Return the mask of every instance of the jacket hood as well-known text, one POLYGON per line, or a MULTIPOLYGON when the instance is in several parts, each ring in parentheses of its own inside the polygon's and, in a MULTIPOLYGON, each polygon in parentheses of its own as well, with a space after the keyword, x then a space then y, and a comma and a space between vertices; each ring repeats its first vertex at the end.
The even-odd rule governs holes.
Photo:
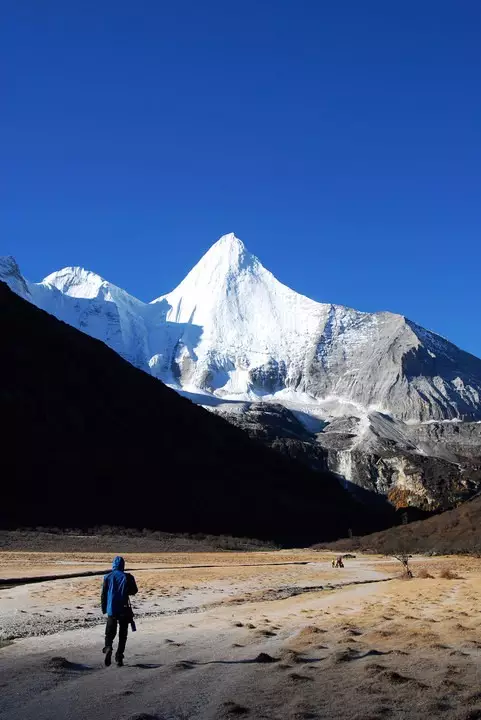
POLYGON ((118 556, 114 558, 112 565, 112 569, 115 570, 123 571, 125 566, 125 562, 123 558, 120 556, 118 556))

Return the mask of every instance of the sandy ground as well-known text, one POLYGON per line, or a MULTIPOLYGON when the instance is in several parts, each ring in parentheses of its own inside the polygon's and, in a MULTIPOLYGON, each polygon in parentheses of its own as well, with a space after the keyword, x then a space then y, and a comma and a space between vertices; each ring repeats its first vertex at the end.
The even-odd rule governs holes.
MULTIPOLYGON (((13 641, 0 650, 0 717, 15 720, 48 720, 52 718, 110 720, 268 718, 355 718, 361 720, 388 718, 481 718, 481 619, 478 611, 481 586, 481 561, 466 559, 414 559, 413 571, 434 576, 410 580, 390 579, 399 573, 400 564, 366 556, 347 560, 344 570, 331 569, 329 555, 305 551, 242 554, 226 553, 127 556, 128 566, 134 573, 141 589, 135 601, 138 632, 129 635, 125 668, 103 667, 103 627, 98 605, 100 577, 57 580, 0 589, 0 642, 13 641), (439 577, 448 568, 455 577, 448 579, 439 577)), ((102 568, 111 557, 30 553, 5 553, 0 556, 0 576, 10 578, 36 574, 48 575, 102 568)))

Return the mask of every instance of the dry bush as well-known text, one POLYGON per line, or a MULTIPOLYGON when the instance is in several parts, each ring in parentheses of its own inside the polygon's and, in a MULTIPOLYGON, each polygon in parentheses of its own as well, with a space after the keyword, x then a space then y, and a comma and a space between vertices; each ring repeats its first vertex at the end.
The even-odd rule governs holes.
POLYGON ((451 580, 460 579, 458 574, 452 570, 448 567, 443 569, 440 574, 440 578, 445 579, 451 580))
POLYGON ((409 564, 410 559, 410 555, 405 549, 397 548, 391 553, 396 560, 397 560, 402 564, 403 572, 402 579, 413 579, 413 574, 409 564))
POLYGON ((423 568, 418 572, 417 576, 422 579, 432 579, 435 577, 431 574, 430 574, 428 570, 424 568, 423 568))

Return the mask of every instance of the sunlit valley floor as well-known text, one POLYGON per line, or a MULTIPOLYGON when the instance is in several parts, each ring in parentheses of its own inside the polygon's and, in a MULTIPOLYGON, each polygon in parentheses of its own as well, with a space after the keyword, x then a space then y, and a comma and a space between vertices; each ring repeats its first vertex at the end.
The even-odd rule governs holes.
MULTIPOLYGON (((418 558, 413 561, 414 580, 399 579, 400 564, 381 557, 365 556, 345 560, 345 569, 332 569, 330 554, 302 550, 292 552, 127 554, 128 563, 141 589, 135 600, 138 632, 129 635, 125 668, 103 667, 103 626, 98 606, 100 577, 74 578, 5 587, 0 592, 0 717, 15 720, 44 720, 53 718, 115 720, 134 718, 357 718, 362 719, 443 717, 464 719, 481 717, 481 692, 478 669, 481 656, 481 620, 478 609, 481 586, 481 561, 467 558, 418 558)), ((0 555, 1 577, 54 575, 104 569, 112 556, 88 553, 4 553, 0 555)))

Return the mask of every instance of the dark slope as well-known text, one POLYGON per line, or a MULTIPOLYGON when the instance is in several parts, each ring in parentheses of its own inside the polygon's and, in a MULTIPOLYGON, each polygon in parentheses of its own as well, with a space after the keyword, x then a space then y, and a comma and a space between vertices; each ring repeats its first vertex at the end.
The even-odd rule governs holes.
POLYGON ((350 526, 358 532, 369 530, 370 521, 329 473, 313 473, 302 466, 250 440, 245 433, 181 397, 155 379, 130 365, 104 344, 81 333, 21 299, 0 282, 0 300, 2 348, 0 358, 0 406, 3 419, 0 524, 7 528, 22 525, 88 526, 99 523, 154 528, 171 531, 226 533, 298 543, 345 536, 350 526))

